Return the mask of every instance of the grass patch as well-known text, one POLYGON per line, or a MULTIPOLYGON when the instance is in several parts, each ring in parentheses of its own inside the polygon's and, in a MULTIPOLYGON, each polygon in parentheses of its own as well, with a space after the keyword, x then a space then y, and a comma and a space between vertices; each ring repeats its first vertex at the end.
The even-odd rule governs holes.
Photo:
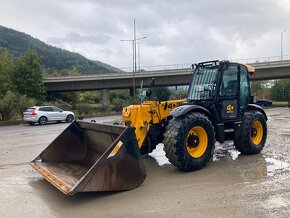
POLYGON ((288 102, 286 101, 273 101, 272 104, 273 102, 272 106, 280 107, 284 107, 288 106, 288 102))

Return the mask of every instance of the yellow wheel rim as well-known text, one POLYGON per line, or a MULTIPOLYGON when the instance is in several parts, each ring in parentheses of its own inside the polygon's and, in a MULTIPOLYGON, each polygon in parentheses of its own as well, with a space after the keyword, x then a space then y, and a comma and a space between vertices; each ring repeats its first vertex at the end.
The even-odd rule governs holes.
POLYGON ((256 145, 260 144, 262 140, 263 136, 263 127, 260 121, 255 121, 252 125, 251 137, 252 143, 254 143, 256 145))
POLYGON ((186 139, 186 147, 188 152, 192 157, 197 158, 201 157, 205 152, 207 148, 208 144, 208 137, 206 132, 204 128, 200 126, 194 126, 188 133, 186 139))

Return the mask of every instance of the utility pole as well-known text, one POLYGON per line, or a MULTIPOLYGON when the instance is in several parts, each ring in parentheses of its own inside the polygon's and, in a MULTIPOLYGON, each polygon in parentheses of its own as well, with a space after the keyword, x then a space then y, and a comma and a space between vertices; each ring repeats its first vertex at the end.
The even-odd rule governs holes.
POLYGON ((136 59, 136 31, 135 18, 134 19, 134 64, 135 62, 134 68, 134 72, 138 71, 137 70, 136 59))
POLYGON ((286 31, 287 30, 283 30, 281 33, 281 62, 283 59, 283 35, 286 31))
MULTIPOLYGON (((140 40, 148 38, 146 36, 138 38, 136 38, 136 30, 135 19, 134 17, 133 30, 133 39, 119 40, 122 41, 130 41, 132 42, 133 54, 133 67, 132 71, 133 75, 132 85, 133 91, 133 98, 135 98, 136 94, 136 89, 135 78, 135 74, 137 71, 137 47, 136 42, 140 40)), ((140 59, 139 57, 139 61, 140 63, 140 59)))
POLYGON ((141 43, 137 42, 138 48, 138 69, 140 73, 140 44, 141 43))

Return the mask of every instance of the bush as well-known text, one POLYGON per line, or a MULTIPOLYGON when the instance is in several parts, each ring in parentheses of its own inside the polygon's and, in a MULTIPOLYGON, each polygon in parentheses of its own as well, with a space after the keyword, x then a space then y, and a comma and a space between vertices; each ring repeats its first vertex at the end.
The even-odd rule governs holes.
POLYGON ((17 110, 18 116, 19 114, 21 118, 23 113, 28 107, 34 106, 36 102, 36 100, 32 98, 30 98, 25 95, 21 96, 22 95, 19 95, 18 102, 17 110))
POLYGON ((121 112, 123 108, 126 104, 126 101, 123 99, 117 97, 112 100, 112 104, 114 108, 115 111, 117 112, 121 112))
POLYGON ((96 104, 94 108, 97 113, 107 113, 112 112, 112 107, 109 105, 96 104))
POLYGON ((10 120, 13 116, 15 112, 16 105, 17 99, 15 95, 15 94, 10 91, 8 91, 3 97, 3 98, 0 102, 0 119, 1 121, 5 121, 10 120))
POLYGON ((93 108, 90 104, 86 103, 80 103, 76 105, 76 108, 78 115, 82 116, 87 115, 91 115, 93 112, 93 108))
POLYGON ((24 111, 26 108, 34 105, 36 101, 35 99, 27 97, 26 95, 21 95, 18 93, 14 93, 8 90, 0 102, 0 121, 5 121, 9 120, 13 118, 22 117, 22 115, 24 111))

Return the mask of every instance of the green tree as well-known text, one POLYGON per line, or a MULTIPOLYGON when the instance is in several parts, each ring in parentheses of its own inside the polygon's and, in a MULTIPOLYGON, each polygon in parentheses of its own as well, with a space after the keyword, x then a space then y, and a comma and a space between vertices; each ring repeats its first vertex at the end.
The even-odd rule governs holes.
POLYGON ((23 112, 26 108, 35 104, 36 100, 31 98, 29 98, 25 95, 21 95, 21 94, 10 91, 7 91, 5 95, 3 97, 0 102, 0 121, 4 121, 9 120, 13 118, 21 117, 23 112))
POLYGON ((262 86, 264 86, 262 81, 252 81, 251 84, 251 93, 252 95, 257 97, 258 96, 262 95, 263 89, 264 87, 262 86))
POLYGON ((123 107, 127 106, 126 103, 126 101, 125 100, 118 97, 114 98, 112 101, 112 105, 114 105, 114 110, 118 112, 121 112, 123 108, 123 107))
POLYGON ((154 98, 155 97, 160 101, 165 101, 170 99, 172 93, 171 92, 169 88, 165 87, 154 87, 152 90, 152 95, 150 95, 154 98))
POLYGON ((28 97, 35 98, 39 100, 43 98, 44 91, 43 76, 44 69, 40 62, 40 59, 38 55, 34 50, 30 49, 28 49, 25 53, 20 59, 16 61, 16 66, 14 72, 13 71, 12 82, 14 87, 14 91, 15 91, 24 95, 27 95, 28 97))
POLYGON ((273 100, 282 101, 287 101, 290 91, 290 80, 282 79, 284 80, 279 80, 275 81, 274 85, 271 89, 272 98, 273 100))
POLYGON ((173 97, 171 98, 175 99, 173 98, 178 99, 182 99, 187 98, 188 92, 188 86, 181 86, 179 87, 173 91, 171 92, 173 92, 172 95, 173 97))
POLYGON ((129 99, 130 97, 130 95, 129 90, 124 89, 122 90, 110 90, 109 94, 109 98, 110 102, 112 102, 114 98, 119 98, 125 100, 125 101, 129 99))
POLYGON ((95 104, 100 102, 100 91, 85 91, 87 92, 83 92, 79 94, 79 99, 78 101, 82 103, 86 103, 95 104))
POLYGON ((60 77, 61 75, 61 73, 59 71, 55 70, 54 69, 51 75, 51 76, 56 77, 60 77))
POLYGON ((14 61, 12 55, 7 51, 9 50, 1 48, 0 51, 0 97, 3 97, 8 90, 11 90, 11 76, 13 72, 14 68, 14 61))
POLYGON ((18 99, 19 95, 14 93, 11 91, 7 91, 5 95, 2 98, 0 102, 0 119, 1 121, 5 121, 9 120, 15 115, 17 108, 18 99))
POLYGON ((15 94, 18 96, 16 96, 18 100, 17 103, 16 109, 16 113, 21 117, 26 108, 30 107, 36 104, 36 100, 32 98, 30 98, 25 95, 15 94))
POLYGON ((72 67, 74 68, 70 68, 67 73, 69 77, 70 76, 76 76, 80 75, 80 74, 77 69, 76 67, 72 67))

